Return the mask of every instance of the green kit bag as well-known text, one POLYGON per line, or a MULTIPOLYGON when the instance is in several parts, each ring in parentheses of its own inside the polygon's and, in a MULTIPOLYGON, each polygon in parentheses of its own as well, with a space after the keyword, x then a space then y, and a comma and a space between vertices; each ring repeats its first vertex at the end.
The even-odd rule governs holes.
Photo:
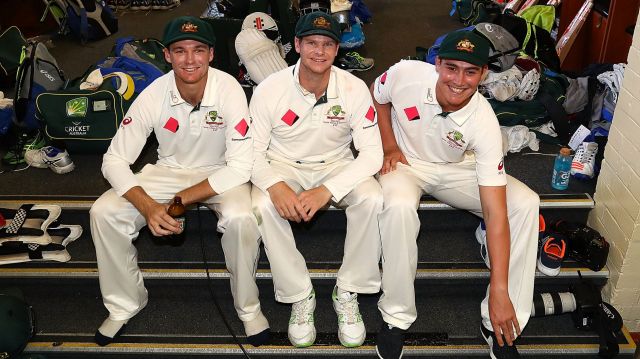
POLYGON ((51 141, 64 143, 69 153, 93 153, 100 154, 106 152, 112 138, 115 134, 126 112, 137 95, 129 93, 124 96, 113 87, 110 81, 106 81, 96 90, 81 90, 77 87, 54 92, 43 93, 37 97, 36 102, 37 117, 42 122, 45 135, 51 141))

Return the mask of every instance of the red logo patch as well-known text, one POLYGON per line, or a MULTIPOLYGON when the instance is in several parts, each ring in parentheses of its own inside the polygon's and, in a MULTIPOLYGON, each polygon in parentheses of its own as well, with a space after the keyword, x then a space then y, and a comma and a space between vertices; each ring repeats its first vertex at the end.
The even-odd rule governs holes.
POLYGON ((501 160, 499 164, 498 165, 498 170, 501 171, 503 170, 504 166, 504 160, 501 160))
POLYGON ((239 121, 235 127, 234 127, 239 134, 244 137, 247 134, 249 127, 245 119, 243 118, 240 122, 239 121))
POLYGON ((282 119, 283 123, 284 121, 287 125, 292 126, 299 118, 299 116, 291 110, 289 109, 281 119, 282 119))
POLYGON ((128 117, 124 119, 123 118, 122 125, 125 126, 131 123, 132 121, 133 120, 129 117, 128 117))
POLYGON ((179 128, 179 124, 177 120, 175 118, 171 117, 167 120, 167 121, 163 127, 163 128, 168 130, 174 133, 176 133, 179 128))
POLYGON ((383 85, 385 84, 387 76, 387 72, 384 72, 381 77, 380 79, 380 83, 383 85))
POLYGON ((420 119, 420 116, 416 106, 412 106, 414 107, 405 108, 404 111, 409 121, 420 119))
POLYGON ((367 119, 371 122, 373 122, 375 118, 375 111, 373 107, 374 106, 370 106, 370 107, 365 117, 367 119))

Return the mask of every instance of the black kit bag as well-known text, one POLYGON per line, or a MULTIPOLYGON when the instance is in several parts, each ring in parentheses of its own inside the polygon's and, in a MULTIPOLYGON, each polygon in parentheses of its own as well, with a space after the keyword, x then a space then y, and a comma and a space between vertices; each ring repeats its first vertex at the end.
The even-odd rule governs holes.
POLYGON ((496 17, 493 22, 503 27, 517 39, 523 52, 532 57, 543 64, 548 68, 556 72, 560 72, 560 60, 555 48, 555 42, 548 31, 541 27, 530 23, 525 19, 512 13, 508 12, 496 17))
POLYGON ((546 142, 558 144, 567 144, 570 136, 569 124, 566 112, 562 105, 566 98, 566 89, 568 85, 568 81, 561 75, 555 76, 550 76, 544 73, 540 73, 540 86, 534 98, 529 101, 520 100, 506 101, 502 102, 494 99, 487 99, 492 107, 501 126, 509 126, 524 125, 531 128, 540 126, 552 120, 558 137, 556 138, 547 135, 541 134, 540 138, 546 142))
POLYGON ((454 0, 452 3, 453 7, 450 14, 452 16, 456 11, 458 14, 458 18, 465 26, 474 25, 483 22, 491 22, 502 12, 499 4, 492 0, 454 0))
POLYGON ((24 300, 20 291, 15 290, 4 290, 0 291, 0 358, 18 358, 28 343, 35 333, 35 316, 31 307, 24 300))

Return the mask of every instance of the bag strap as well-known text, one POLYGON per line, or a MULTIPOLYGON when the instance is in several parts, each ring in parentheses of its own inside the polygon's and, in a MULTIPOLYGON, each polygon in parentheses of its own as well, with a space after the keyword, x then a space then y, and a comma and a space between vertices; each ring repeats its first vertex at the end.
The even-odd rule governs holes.
POLYGON ((563 106, 557 102, 557 99, 553 98, 552 95, 544 91, 538 94, 536 99, 540 101, 547 111, 553 123, 555 130, 558 135, 558 139, 563 143, 568 143, 569 137, 569 125, 567 115, 565 110, 563 106))

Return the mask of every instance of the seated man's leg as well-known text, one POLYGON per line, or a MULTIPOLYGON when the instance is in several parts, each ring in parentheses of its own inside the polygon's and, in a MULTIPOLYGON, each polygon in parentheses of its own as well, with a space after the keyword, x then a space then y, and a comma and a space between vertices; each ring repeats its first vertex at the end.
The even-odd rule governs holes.
MULTIPOLYGON (((510 246, 509 279, 509 293, 521 330, 525 327, 530 317, 531 305, 533 298, 533 288, 535 273, 538 231, 539 223, 539 199, 538 195, 521 182, 511 176, 507 176, 507 185, 506 189, 508 217, 511 237, 510 246)), ((441 186, 431 194, 437 199, 454 207, 471 211, 481 217, 482 213, 474 162, 468 161, 460 164, 440 165, 449 167, 441 170, 442 176, 441 186)), ((488 301, 489 290, 481 305, 483 326, 492 331, 492 326, 489 318, 488 301)))
POLYGON ((379 184, 372 176, 360 183, 337 204, 341 207, 346 207, 347 227, 345 240, 343 261, 337 276, 337 283, 332 296, 335 309, 338 315, 339 330, 338 335, 341 344, 347 347, 356 347, 362 344, 366 336, 366 330, 359 311, 357 300, 357 293, 375 293, 379 292, 381 282, 379 264, 381 248, 377 215, 382 211, 382 191, 379 184))
POLYGON ((383 196, 379 183, 371 176, 360 183, 338 203, 338 207, 346 207, 345 212, 347 219, 347 227, 345 239, 343 261, 337 276, 337 286, 346 291, 361 293, 377 293, 380 289, 381 282, 379 265, 381 249, 380 236, 378 222, 378 216, 382 210, 383 204, 383 196))
MULTIPOLYGON (((290 322, 288 328, 289 339, 294 346, 301 347, 312 345, 315 340, 316 332, 314 324, 315 296, 305 260, 301 253, 297 250, 294 238, 289 222, 279 215, 272 202, 269 195, 253 185, 251 196, 253 211, 256 217, 270 266, 273 281, 276 300, 285 303, 293 303, 290 322)), ((294 180, 288 178, 287 183, 296 193, 302 192, 302 187, 294 180)))
POLYGON ((145 219, 130 202, 119 196, 112 190, 107 190, 93 205, 90 211, 90 219, 91 231, 96 253, 99 275, 100 287, 104 304, 110 314, 96 334, 96 340, 98 344, 105 345, 115 338, 126 322, 146 306, 148 297, 140 270, 137 263, 137 252, 132 243, 137 237, 140 229, 145 225, 145 219))
POLYGON ((419 181, 413 173, 414 169, 399 164, 397 169, 378 178, 382 188, 384 199, 384 208, 379 217, 380 230, 382 245, 382 294, 378 303, 378 307, 382 315, 384 322, 377 339, 376 349, 382 358, 398 358, 402 354, 403 334, 417 318, 417 312, 415 302, 414 282, 417 268, 418 251, 416 241, 420 226, 417 210, 422 192, 419 181))
POLYGON ((264 344, 269 341, 269 325, 260 308, 258 288, 255 281, 255 273, 259 257, 260 235, 255 217, 251 209, 250 184, 246 183, 213 197, 207 201, 207 205, 216 212, 218 219, 217 227, 219 232, 223 233, 222 240, 222 246, 225 258, 226 266, 230 274, 231 289, 234 301, 234 305, 239 317, 243 322, 248 340, 252 345, 257 346, 264 344))

